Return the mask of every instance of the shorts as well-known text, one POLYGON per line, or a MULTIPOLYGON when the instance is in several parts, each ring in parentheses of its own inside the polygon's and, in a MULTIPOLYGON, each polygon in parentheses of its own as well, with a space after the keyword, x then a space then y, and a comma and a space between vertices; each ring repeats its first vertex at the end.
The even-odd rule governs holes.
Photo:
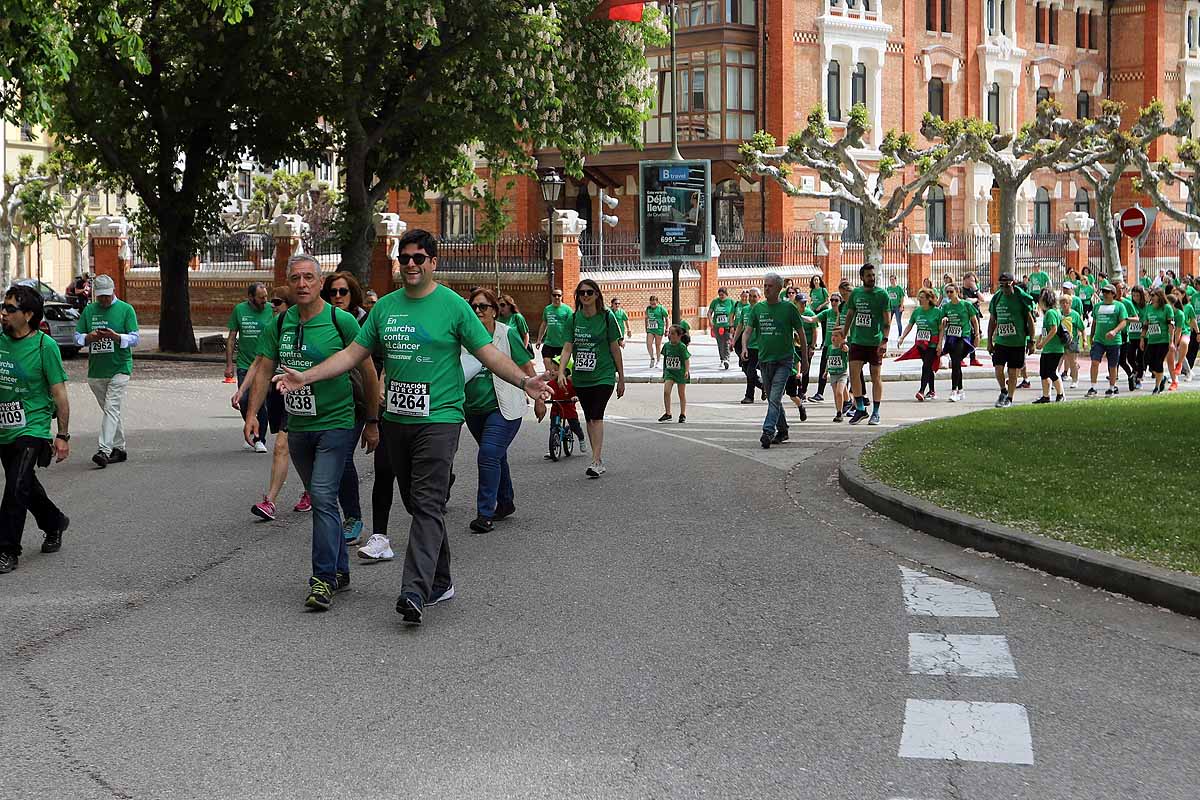
POLYGON ((1009 369, 1021 369, 1025 364, 1025 358, 1026 352, 1024 347, 1002 345, 996 344, 992 356, 993 365, 996 367, 1005 367, 1009 369))
POLYGON ((1149 368, 1152 373, 1159 374, 1164 371, 1164 363, 1169 347, 1169 343, 1157 343, 1155 344, 1147 344, 1146 349, 1146 362, 1149 368))
POLYGON ((785 389, 786 395, 790 398, 794 398, 800 396, 800 380, 794 375, 788 377, 785 389))
POLYGON ((1058 378, 1058 368, 1064 356, 1064 353, 1043 353, 1040 358, 1040 378, 1044 380, 1048 379, 1053 380, 1058 378))
POLYGON ((587 421, 596 421, 603 420, 606 407, 616 387, 610 384, 600 384, 595 386, 588 387, 576 386, 576 395, 587 421))
POLYGON ((543 344, 542 349, 542 355, 543 359, 548 359, 552 360, 562 354, 563 346, 552 346, 547 344, 543 344))
POLYGON ((264 404, 266 412, 268 430, 272 433, 286 433, 288 416, 285 410, 284 401, 282 393, 272 386, 268 393, 264 404))
POLYGON ((830 385, 836 386, 846 384, 848 380, 848 373, 839 373, 835 374, 830 374, 828 378, 830 385))
POLYGON ((866 346, 851 343, 849 346, 849 361, 854 362, 864 362, 876 366, 881 365, 882 361, 882 357, 878 346, 866 346))
POLYGON ((1091 361, 1096 362, 1106 358, 1110 369, 1116 368, 1119 364, 1120 358, 1121 344, 1106 345, 1096 341, 1092 346, 1090 353, 1090 357, 1091 361))

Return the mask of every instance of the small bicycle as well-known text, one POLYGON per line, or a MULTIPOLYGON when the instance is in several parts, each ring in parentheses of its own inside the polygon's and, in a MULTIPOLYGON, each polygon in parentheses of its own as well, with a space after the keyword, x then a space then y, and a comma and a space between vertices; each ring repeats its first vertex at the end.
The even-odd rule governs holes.
POLYGON ((571 457, 574 449, 575 437, 570 427, 565 421, 562 416, 557 413, 557 403, 562 401, 552 401, 552 406, 550 418, 549 449, 550 460, 557 462, 561 453, 566 457, 571 457))

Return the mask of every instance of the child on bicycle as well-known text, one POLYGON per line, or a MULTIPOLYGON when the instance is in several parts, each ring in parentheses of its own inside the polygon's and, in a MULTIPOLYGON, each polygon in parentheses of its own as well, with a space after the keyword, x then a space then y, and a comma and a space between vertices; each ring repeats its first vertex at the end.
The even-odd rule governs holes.
MULTIPOLYGON (((576 439, 580 453, 587 453, 584 433, 578 417, 574 384, 570 377, 572 371, 570 361, 564 373, 566 377, 564 379, 565 385, 561 385, 555 380, 550 382, 551 427, 565 423, 569 426, 576 439)), ((557 355, 553 360, 556 366, 560 363, 560 359, 557 355)), ((550 454, 544 457, 550 459, 550 454)))
POLYGON ((680 406, 679 424, 686 422, 686 386, 690 380, 690 354, 687 347, 691 339, 681 325, 672 325, 668 331, 669 342, 662 347, 661 354, 663 363, 664 401, 665 413, 659 418, 658 422, 666 422, 672 420, 671 405, 671 395, 672 387, 677 387, 680 406))

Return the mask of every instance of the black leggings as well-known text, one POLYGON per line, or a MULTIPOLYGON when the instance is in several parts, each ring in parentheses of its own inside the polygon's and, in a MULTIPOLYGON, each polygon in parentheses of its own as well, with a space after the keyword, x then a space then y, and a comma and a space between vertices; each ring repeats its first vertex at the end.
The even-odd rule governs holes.
POLYGON ((1187 351, 1186 358, 1189 367, 1194 367, 1197 356, 1198 350, 1200 350, 1200 334, 1193 332, 1187 351))
POLYGON ((1147 343, 1145 354, 1147 363, 1151 372, 1157 374, 1163 373, 1164 369, 1164 363, 1169 347, 1169 343, 1159 343, 1155 344, 1147 343))
POLYGON ((1125 342, 1120 351, 1119 365, 1125 373, 1127 377, 1134 375, 1136 370, 1136 361, 1135 348, 1141 346, 1136 342, 1125 342))
POLYGON ((812 351, 809 349, 805 349, 801 360, 800 369, 800 395, 807 397, 810 381, 810 372, 812 351))
POLYGON ((935 344, 931 343, 921 351, 922 369, 920 390, 923 394, 928 386, 928 392, 935 392, 935 377, 934 364, 938 357, 938 350, 935 344))
POLYGON ((823 396, 827 383, 828 376, 826 372, 828 355, 828 348, 824 346, 824 339, 822 339, 822 345, 821 358, 819 368, 819 374, 817 394, 823 396))
POLYGON ((956 337, 952 340, 947 342, 947 352, 950 357, 952 372, 952 390, 962 390, 963 386, 962 367, 962 362, 968 353, 969 345, 969 341, 963 338, 956 337))
POLYGON ((748 356, 743 365, 743 371, 746 377, 746 399, 754 399, 756 389, 760 388, 762 385, 758 375, 758 351, 754 348, 747 348, 748 356))
POLYGON ((374 482, 372 490, 372 532, 386 536, 387 532, 390 513, 394 498, 394 488, 396 481, 386 449, 381 443, 374 452, 374 482))
POLYGON ((1146 369, 1146 361, 1145 352, 1140 348, 1140 339, 1132 342, 1127 342, 1126 346, 1130 348, 1128 360, 1133 369, 1133 376, 1140 382, 1146 369))

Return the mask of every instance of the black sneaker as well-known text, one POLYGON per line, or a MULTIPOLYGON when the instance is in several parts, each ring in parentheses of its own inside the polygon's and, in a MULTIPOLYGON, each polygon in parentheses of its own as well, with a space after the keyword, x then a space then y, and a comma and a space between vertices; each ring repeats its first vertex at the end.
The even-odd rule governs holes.
POLYGON ((451 599, 455 596, 455 590, 453 585, 443 589, 434 588, 431 593, 427 606, 432 606, 451 599))
POLYGON ((515 513, 516 509, 514 504, 508 503, 510 504, 498 504, 493 516, 493 520, 497 520, 504 519, 511 516, 515 513))
POLYGON ((823 395, 819 393, 814 395, 809 398, 809 402, 819 403, 824 401, 823 395))
POLYGON ((1107 399, 1113 397, 1116 393, 1115 387, 1111 387, 1105 391, 1104 395, 1107 399))
POLYGON ((120 448, 114 448, 109 458, 109 463, 121 463, 127 461, 128 456, 126 451, 120 448))
POLYGON ((772 444, 778 445, 788 441, 790 437, 787 431, 778 431, 772 441, 772 444))
POLYGON ((103 470, 110 462, 110 457, 106 455, 101 451, 98 451, 91 459, 94 464, 103 470))
POLYGON ((1032 404, 1049 404, 1051 401, 1048 396, 1043 396, 1032 402, 1032 404))
POLYGON ((62 534, 68 528, 70 520, 64 514, 62 522, 58 529, 54 531, 46 533, 41 548, 41 553, 54 553, 60 550, 62 542, 62 534))
POLYGON ((336 584, 334 588, 335 593, 344 591, 348 589, 350 585, 350 574, 347 572, 340 572, 336 574, 336 584))
POLYGON ((405 623, 413 625, 418 625, 422 624, 423 608, 424 604, 420 597, 416 594, 411 592, 405 592, 398 599, 396 605, 396 610, 402 617, 405 623))
POLYGON ((739 402, 742 404, 754 404, 755 402, 754 397, 745 397, 739 402))
POLYGON ((769 449, 772 443, 772 435, 764 431, 760 437, 760 444, 763 449, 769 449))
POLYGON ((1095 387, 1090 387, 1084 396, 1089 398, 1097 396, 1098 393, 1095 387))
POLYGON ((849 419, 847 424, 853 425, 857 425, 870 416, 865 410, 860 410, 856 409, 849 419))
POLYGON ((1063 402, 1065 399, 1065 395, 1061 394, 1057 394, 1055 398, 1054 402, 1058 403, 1059 402, 1063 402))
POLYGON ((334 589, 328 582, 314 576, 309 582, 309 592, 305 601, 305 607, 315 611, 323 611, 331 609, 334 589))
POLYGON ((668 422, 672 420, 673 416, 669 413, 664 413, 658 420, 660 423, 664 422, 668 422))
POLYGON ((9 573, 16 569, 18 565, 18 556, 10 553, 0 552, 0 574, 9 573))
POLYGON ((1017 384, 1016 389, 1028 389, 1032 387, 1029 381, 1023 379, 1017 384))
POLYGON ((1137 383, 1136 378, 1131 374, 1128 379, 1128 387, 1130 392, 1135 391, 1137 387, 1137 383))
POLYGON ((468 524, 470 529, 473 533, 487 533, 492 531, 494 527, 492 519, 482 516, 478 516, 468 524))
POLYGON ((806 421, 808 416, 807 412, 803 404, 799 406, 799 415, 801 422, 806 421))
POLYGON ((840 423, 843 422, 843 416, 840 412, 833 418, 832 422, 836 423, 840 423))
POLYGON ((678 423, 685 423, 686 421, 686 417, 684 414, 680 414, 678 419, 678 423))

